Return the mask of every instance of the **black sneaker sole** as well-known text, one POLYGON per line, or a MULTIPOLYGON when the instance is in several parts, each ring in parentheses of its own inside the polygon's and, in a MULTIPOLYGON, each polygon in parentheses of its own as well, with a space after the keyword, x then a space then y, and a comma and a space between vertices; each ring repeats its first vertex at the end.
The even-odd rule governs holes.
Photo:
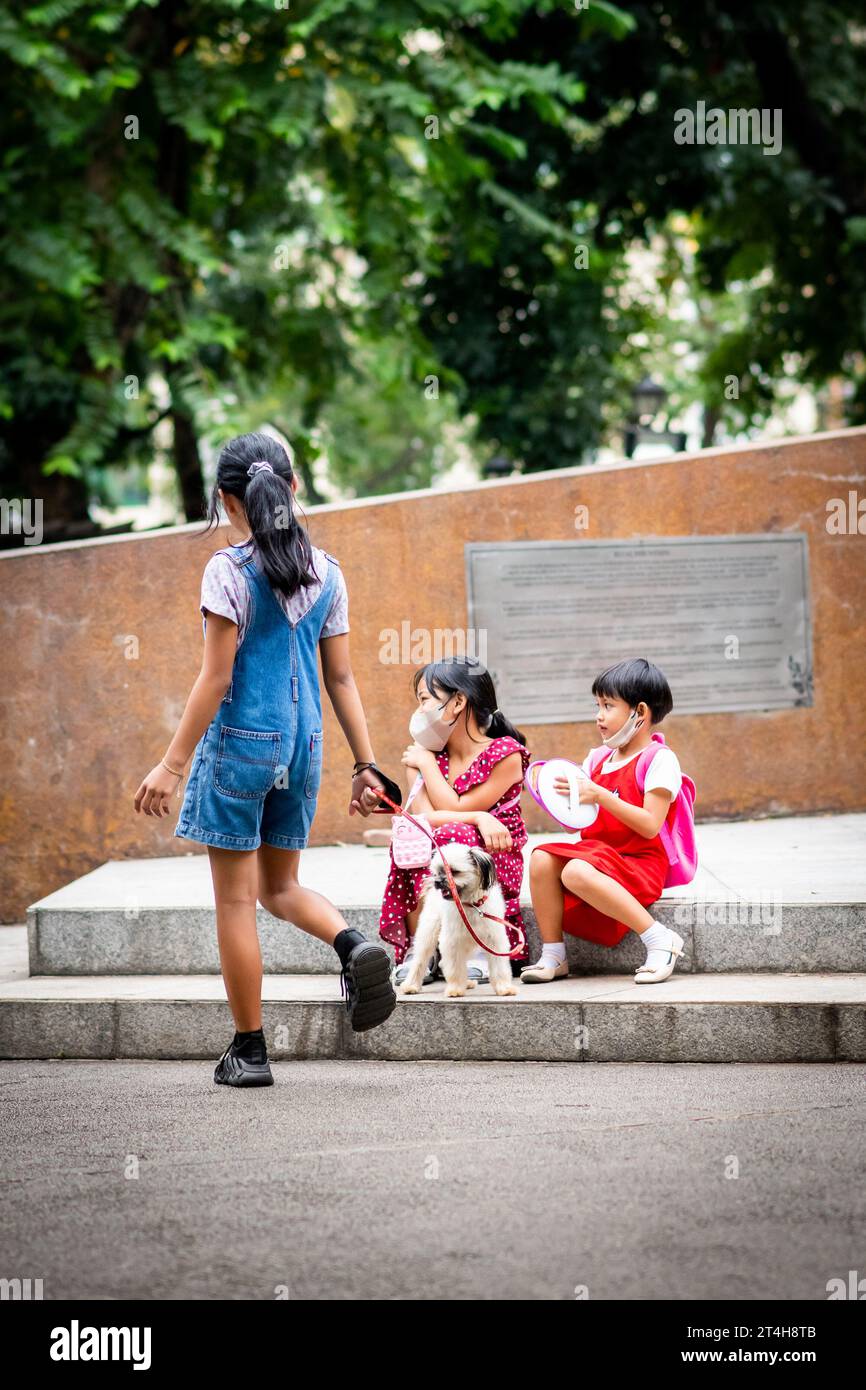
POLYGON ((274 1084, 269 1062, 254 1063, 231 1051, 222 1057, 215 1068, 214 1083, 240 1087, 265 1086, 274 1084))
POLYGON ((356 946, 351 953, 344 969, 348 991, 350 983, 355 996, 347 1003, 347 1010, 353 1031, 358 1032, 368 1030, 381 1024, 390 1016, 396 1006, 397 999, 391 978, 391 961, 385 949, 373 943, 366 942, 356 946))

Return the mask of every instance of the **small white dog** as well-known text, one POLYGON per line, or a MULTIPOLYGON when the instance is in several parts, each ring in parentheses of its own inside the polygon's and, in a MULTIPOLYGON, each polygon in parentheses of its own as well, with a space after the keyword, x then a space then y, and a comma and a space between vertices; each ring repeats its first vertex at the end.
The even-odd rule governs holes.
MULTIPOLYGON (((438 944, 441 955, 441 967, 446 980, 445 997, 464 997, 468 988, 474 988, 476 982, 468 980, 467 963, 479 945, 469 932, 452 900, 450 887, 440 856, 446 856, 463 907, 476 935, 489 951, 509 952, 510 946, 504 925, 482 916, 483 910, 504 918, 505 904, 492 857, 482 849, 454 841, 446 844, 433 857, 430 874, 422 887, 422 907, 414 939, 414 957, 411 970, 397 991, 403 994, 418 994, 430 958, 438 944)), ((507 956, 488 954, 488 972, 493 991, 498 995, 513 995, 518 992, 507 956)))

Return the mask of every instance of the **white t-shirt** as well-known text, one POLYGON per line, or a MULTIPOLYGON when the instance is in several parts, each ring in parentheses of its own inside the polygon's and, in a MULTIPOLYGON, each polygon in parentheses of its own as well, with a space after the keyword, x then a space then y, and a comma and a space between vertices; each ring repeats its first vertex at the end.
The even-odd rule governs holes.
MULTIPOLYGON (((671 801, 679 794, 682 781, 682 775, 678 758, 671 748, 659 745, 659 751, 655 754, 646 771, 644 792, 662 788, 671 791, 671 801)), ((601 770, 605 772, 616 770, 639 756, 639 752, 619 760, 617 750, 612 750, 605 762, 601 764, 601 770)), ((585 771, 589 771, 589 753, 582 765, 585 771)))

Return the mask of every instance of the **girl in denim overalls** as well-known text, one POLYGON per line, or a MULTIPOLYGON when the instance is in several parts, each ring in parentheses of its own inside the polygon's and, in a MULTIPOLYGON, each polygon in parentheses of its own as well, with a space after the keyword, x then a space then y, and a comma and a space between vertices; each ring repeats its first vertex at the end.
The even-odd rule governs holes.
POLYGON ((261 1020, 262 962, 256 926, 256 904, 335 947, 342 965, 342 986, 353 1028, 359 1032, 385 1021, 396 1004, 387 951, 351 928, 327 898, 298 884, 299 851, 307 845, 322 773, 323 724, 316 652, 320 653, 328 697, 357 759, 349 811, 367 815, 379 799, 369 788, 383 789, 373 759, 365 716, 349 663, 348 634, 321 636, 338 585, 338 562, 321 550, 316 553, 325 575, 316 574, 313 550, 292 506, 297 481, 285 449, 273 438, 258 432, 233 439, 221 452, 209 513, 210 529, 218 522, 220 501, 242 542, 227 548, 247 587, 243 641, 238 647, 238 623, 213 611, 203 618, 205 645, 203 665, 166 755, 139 786, 134 807, 150 815, 166 815, 187 761, 193 756, 175 835, 207 844, 214 889, 221 968, 237 1032, 215 1069, 214 1081, 235 1086, 272 1084, 261 1020), (276 596, 321 584, 320 592, 301 617, 293 622, 276 596))

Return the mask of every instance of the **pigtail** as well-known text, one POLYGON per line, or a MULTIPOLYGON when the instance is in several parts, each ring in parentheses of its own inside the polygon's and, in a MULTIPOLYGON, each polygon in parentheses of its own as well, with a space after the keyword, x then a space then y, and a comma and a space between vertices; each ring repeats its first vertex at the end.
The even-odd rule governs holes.
POLYGON ((485 730, 487 736, 493 738, 508 736, 526 747, 527 740, 524 734, 511 723, 497 707, 492 713, 490 721, 485 730))

